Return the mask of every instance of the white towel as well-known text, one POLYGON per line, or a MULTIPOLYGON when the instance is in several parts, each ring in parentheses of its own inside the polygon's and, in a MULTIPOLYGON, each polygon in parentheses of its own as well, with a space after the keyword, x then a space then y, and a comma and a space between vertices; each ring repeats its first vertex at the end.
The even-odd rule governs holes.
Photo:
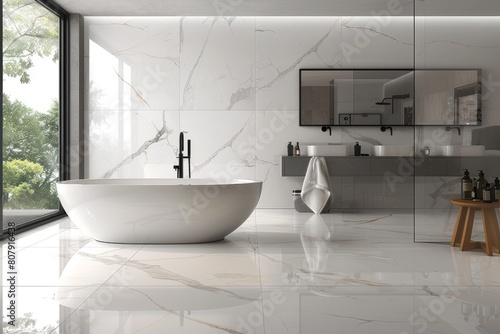
POLYGON ((324 157, 312 156, 309 162, 302 188, 301 197, 304 203, 315 213, 320 213, 327 204, 331 205, 331 189, 329 175, 325 159, 324 157))

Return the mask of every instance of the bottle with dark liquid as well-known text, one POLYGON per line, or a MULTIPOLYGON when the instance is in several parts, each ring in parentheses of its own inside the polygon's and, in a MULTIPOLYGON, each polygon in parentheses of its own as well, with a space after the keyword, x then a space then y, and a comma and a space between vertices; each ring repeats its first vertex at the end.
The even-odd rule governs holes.
POLYGON ((482 200, 483 200, 483 190, 484 190, 487 183, 486 179, 484 177, 485 174, 484 174, 483 170, 479 170, 479 177, 477 180, 477 186, 476 184, 477 190, 476 195, 477 199, 482 200))
POLYGON ((470 200, 472 199, 472 195, 473 187, 472 180, 469 175, 469 172, 466 168, 462 179, 461 180, 461 198, 464 199, 470 200))

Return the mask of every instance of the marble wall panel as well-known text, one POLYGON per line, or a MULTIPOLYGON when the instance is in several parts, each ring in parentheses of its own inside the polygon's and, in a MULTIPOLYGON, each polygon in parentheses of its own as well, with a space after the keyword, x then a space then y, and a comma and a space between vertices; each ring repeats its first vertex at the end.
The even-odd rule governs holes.
POLYGON ((88 158, 89 168, 88 173, 90 178, 139 177, 176 177, 172 167, 175 163, 178 150, 179 113, 166 111, 138 111, 116 112, 106 111, 97 117, 95 112, 91 113, 89 136, 89 153, 88 158))
POLYGON ((217 110, 255 110, 255 18, 251 17, 186 17, 181 19, 180 34, 180 55, 181 63, 180 88, 181 110, 203 110, 208 111, 217 110))
MULTIPOLYGON (((256 179, 256 163, 255 112, 251 111, 181 111, 180 130, 186 131, 185 140, 190 139, 192 143, 192 177, 203 178, 214 178, 218 180, 235 179, 256 179)), ((188 154, 186 148, 183 154, 188 154)))
POLYGON ((274 207, 291 207, 291 194, 293 189, 301 189, 303 180, 303 177, 281 177, 281 156, 287 154, 287 145, 289 141, 295 146, 298 141, 302 154, 306 154, 306 143, 317 142, 339 142, 341 139, 341 133, 340 128, 333 128, 331 137, 328 132, 322 132, 319 127, 298 127, 298 112, 294 111, 260 111, 256 113, 257 126, 256 129, 256 175, 257 179, 265 181, 261 198, 260 206, 271 208, 274 207))
MULTIPOLYGON (((352 67, 413 67, 413 19, 406 17, 391 18, 383 22, 373 17, 236 17, 128 18, 90 17, 85 19, 89 41, 87 48, 89 89, 87 108, 89 115, 89 177, 175 177, 172 166, 177 163, 178 131, 187 131, 186 138, 192 139, 193 150, 192 167, 195 178, 224 175, 265 180, 259 207, 269 208, 292 207, 291 190, 301 188, 302 178, 281 178, 280 156, 286 154, 287 142, 344 142, 351 148, 357 140, 362 146, 362 153, 371 154, 371 146, 379 144, 412 144, 414 139, 413 128, 396 127, 392 136, 376 127, 337 127, 332 129, 332 135, 320 131, 320 127, 299 127, 298 122, 298 72, 299 68, 352 67), (356 54, 345 48, 347 42, 355 45, 364 33, 370 40, 356 54), (166 123, 165 132, 160 133, 166 123)), ((372 199, 359 199, 360 192, 378 190, 383 182, 360 178, 331 178, 334 185, 335 208, 353 208, 401 205, 406 208, 408 203, 395 198, 379 202, 372 199)))
MULTIPOLYGON (((500 70, 497 64, 500 53, 500 39, 491 31, 497 31, 500 27, 500 21, 498 16, 475 16, 470 17, 438 16, 417 16, 415 23, 415 67, 420 68, 438 69, 459 68, 477 68, 482 70, 482 126, 500 125, 500 96, 498 92, 500 88, 500 70)), ((416 177, 416 184, 415 239, 419 241, 438 241, 449 242, 458 210, 449 203, 448 197, 452 194, 460 194, 460 174, 455 177, 416 177)), ((478 127, 461 127, 461 136, 456 131, 446 132, 444 127, 416 127, 415 138, 417 149, 427 146, 431 148, 440 145, 471 145, 471 130, 478 127)), ((480 214, 475 219, 480 220, 480 214)), ((478 221, 475 226, 481 225, 478 221)))
POLYGON ((179 56, 179 18, 161 17, 148 18, 132 17, 89 17, 85 19, 86 26, 88 67, 88 102, 87 109, 92 110, 179 110, 179 71, 180 67, 179 56))
POLYGON ((300 68, 319 68, 340 67, 341 51, 339 47, 341 43, 341 17, 259 17, 256 21, 255 35, 256 39, 256 102, 257 110, 299 110, 298 85, 300 68))
POLYGON ((371 16, 369 17, 342 17, 342 59, 341 63, 343 68, 413 68, 414 64, 413 55, 414 50, 413 35, 413 17, 381 16, 371 16))
POLYGON ((500 20, 498 16, 464 17, 416 17, 415 34, 415 64, 417 68, 477 68, 482 70, 483 94, 483 126, 500 124, 500 96, 498 92, 500 88, 500 70, 497 65, 500 54, 500 42, 497 35, 489 32, 500 30, 500 20))

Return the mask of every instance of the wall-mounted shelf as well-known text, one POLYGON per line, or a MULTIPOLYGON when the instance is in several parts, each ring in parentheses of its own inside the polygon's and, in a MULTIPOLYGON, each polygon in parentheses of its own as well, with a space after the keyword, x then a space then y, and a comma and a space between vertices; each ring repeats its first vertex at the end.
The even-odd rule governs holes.
MULTIPOLYGON (((325 157, 330 176, 385 176, 396 175, 405 177, 410 176, 459 176, 463 175, 462 169, 467 168, 473 176, 478 169, 483 169, 489 179, 496 176, 500 176, 500 156, 462 157, 446 157, 436 156, 415 158, 411 157, 344 156, 325 157)), ((286 177, 295 176, 305 176, 308 164, 311 157, 307 156, 296 157, 282 156, 282 176, 286 177)))
MULTIPOLYGON (((413 158, 385 157, 351 156, 337 156, 333 157, 325 157, 330 176, 360 176, 385 175, 389 172, 398 174, 398 168, 406 162, 410 167, 413 162, 413 158)), ((308 164, 311 157, 307 156, 296 157, 282 156, 282 176, 305 176, 308 164)))
POLYGON ((415 176, 463 176, 463 169, 467 169, 470 171, 471 177, 477 177, 478 171, 480 169, 484 170, 488 180, 493 179, 492 177, 500 176, 500 156, 488 156, 466 157, 454 157, 430 156, 432 157, 417 158, 415 162, 415 176))

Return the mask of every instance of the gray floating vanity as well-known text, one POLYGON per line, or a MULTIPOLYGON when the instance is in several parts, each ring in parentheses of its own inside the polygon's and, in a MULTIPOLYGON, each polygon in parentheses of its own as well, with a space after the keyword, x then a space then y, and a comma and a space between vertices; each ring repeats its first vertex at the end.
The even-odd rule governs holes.
MULTIPOLYGON (((440 156, 420 157, 389 157, 367 156, 329 156, 325 158, 330 176, 380 176, 394 174, 404 176, 462 176, 465 168, 469 169, 472 175, 477 174, 477 170, 483 169, 488 179, 493 177, 500 176, 500 156, 456 157, 444 157, 440 156)), ((282 176, 305 176, 308 164, 311 157, 307 156, 294 157, 286 156, 282 156, 282 176)))

